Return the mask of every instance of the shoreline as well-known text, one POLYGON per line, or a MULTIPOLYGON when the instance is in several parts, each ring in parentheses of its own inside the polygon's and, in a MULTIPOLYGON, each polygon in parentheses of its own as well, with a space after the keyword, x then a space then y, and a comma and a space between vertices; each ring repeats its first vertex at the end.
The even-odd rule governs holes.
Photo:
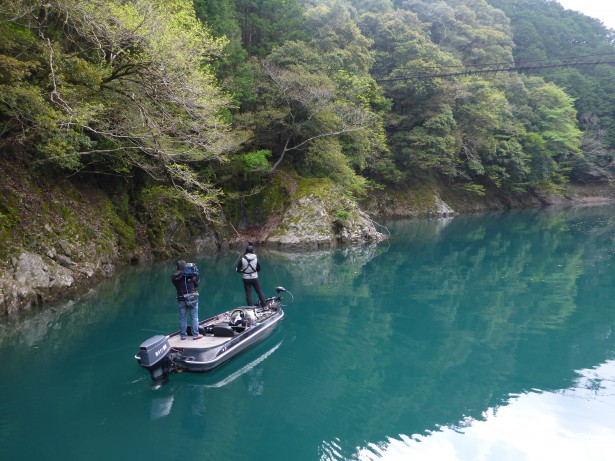
MULTIPOLYGON (((128 259, 116 253, 118 257, 114 260, 106 256, 95 255, 78 264, 71 259, 71 247, 64 244, 66 254, 23 252, 11 258, 10 266, 0 273, 0 305, 3 309, 0 313, 0 318, 8 319, 22 313, 39 309, 52 303, 64 300, 68 301, 80 299, 103 280, 112 278, 120 267, 146 264, 167 258, 156 258, 147 247, 137 250, 145 256, 135 264, 134 259, 128 259)), ((204 251, 220 251, 240 246, 251 239, 268 251, 283 250, 288 252, 330 249, 340 246, 359 246, 369 243, 377 243, 389 237, 348 240, 344 242, 324 242, 295 240, 291 243, 264 241, 254 238, 261 234, 261 227, 250 227, 246 233, 238 229, 235 237, 213 242, 209 241, 210 245, 196 245, 192 254, 198 254, 204 251)), ((601 195, 575 195, 565 198, 549 199, 546 205, 537 207, 469 209, 462 212, 433 212, 423 214, 409 213, 404 216, 397 215, 381 216, 378 220, 415 219, 436 219, 495 211, 503 211, 515 209, 536 209, 563 208, 611 205, 615 204, 615 196, 601 195)))

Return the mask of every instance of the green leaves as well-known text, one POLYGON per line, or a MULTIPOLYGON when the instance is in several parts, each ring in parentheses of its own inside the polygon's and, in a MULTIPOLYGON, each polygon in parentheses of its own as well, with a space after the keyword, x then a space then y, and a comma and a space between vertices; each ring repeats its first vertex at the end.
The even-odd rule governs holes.
POLYGON ((329 177, 341 184, 351 193, 362 193, 367 182, 358 173, 386 153, 385 139, 381 115, 390 106, 374 79, 366 72, 372 60, 368 40, 364 37, 352 19, 347 6, 340 2, 334 2, 331 7, 319 6, 310 9, 306 14, 306 27, 312 37, 309 43, 289 41, 273 49, 267 59, 261 60, 256 68, 255 89, 259 103, 252 113, 243 114, 241 118, 254 135, 252 146, 256 149, 266 147, 273 152, 272 172, 285 163, 292 166, 307 176, 329 177))
POLYGON ((569 155, 578 154, 582 135, 581 131, 577 128, 576 113, 573 104, 574 100, 560 88, 553 84, 545 84, 535 88, 530 94, 530 104, 534 106, 537 117, 536 123, 548 144, 552 156, 564 157, 569 155))
POLYGON ((435 74, 456 74, 492 63, 513 64, 513 38, 517 44, 516 57, 540 58, 565 51, 557 41, 581 49, 613 50, 599 29, 582 26, 564 15, 564 29, 547 17, 553 2, 536 2, 537 17, 532 15, 530 0, 520 0, 515 10, 500 0, 376 1, 311 1, 300 5, 296 0, 195 0, 98 0, 17 0, 0 6, 0 146, 26 144, 41 163, 71 173, 86 172, 116 175, 144 174, 150 181, 174 185, 180 193, 201 197, 193 204, 212 213, 218 191, 215 183, 255 189, 273 171, 286 166, 307 176, 331 178, 356 195, 364 192, 371 180, 397 182, 425 175, 461 182, 477 192, 491 185, 512 190, 565 181, 573 164, 577 175, 608 176, 615 136, 612 114, 615 73, 610 66, 596 66, 590 74, 576 70, 552 71, 549 84, 542 78, 506 73, 422 78, 435 74), (580 32, 588 33, 584 43, 578 42, 580 32), (583 156, 581 146, 592 154, 583 156))
POLYGON ((376 62, 374 70, 384 90, 384 95, 392 100, 392 111, 385 116, 388 142, 399 169, 409 178, 426 174, 456 180, 462 180, 519 191, 550 181, 560 183, 568 172, 570 158, 579 158, 580 133, 575 117, 574 100, 557 86, 549 87, 541 78, 529 79, 507 73, 463 76, 464 68, 471 72, 489 64, 512 65, 513 36, 506 16, 483 0, 468 0, 427 2, 420 0, 407 0, 397 4, 399 9, 380 13, 365 13, 360 20, 362 31, 374 41, 376 62), (460 75, 438 78, 429 75, 447 73, 460 75))
MULTIPOLYGON (((399 134, 399 143, 407 145, 397 156, 410 172, 422 169, 445 176, 456 177, 460 164, 457 154, 461 146, 461 139, 450 107, 444 107, 441 113, 427 119, 423 125, 415 127, 409 132, 403 132, 399 134)), ((394 139, 398 139, 396 134, 394 139)))
MULTIPOLYGON (((600 61, 615 53, 612 32, 595 20, 564 8, 559 3, 545 0, 519 0, 512 3, 506 0, 488 0, 492 5, 501 9, 509 16, 516 46, 514 53, 517 62, 528 62, 538 64, 552 64, 600 61)), ((615 148, 615 124, 613 118, 612 108, 615 103, 615 69, 607 65, 586 66, 577 67, 555 67, 542 69, 541 74, 545 80, 556 84, 574 99, 573 104, 577 114, 578 127, 584 131, 586 140, 584 151, 585 158, 575 157, 574 177, 587 179, 588 174, 594 179, 609 179, 613 173, 607 166, 615 148)), ((560 126, 554 131, 543 127, 545 134, 560 151, 563 147, 571 152, 578 150, 578 135, 571 126, 565 127, 561 125, 569 123, 569 115, 565 110, 558 112, 551 109, 538 115, 548 117, 550 124, 561 117, 560 126)))
POLYGON ((199 179, 193 167, 200 162, 223 161, 236 142, 229 133, 225 120, 228 102, 217 86, 210 65, 226 43, 224 38, 213 38, 205 25, 197 20, 190 0, 110 0, 55 0, 46 3, 44 8, 29 8, 29 2, 21 0, 2 10, 0 29, 8 32, 0 42, 0 62, 5 70, 0 81, 7 89, 0 100, 0 114, 5 125, 4 138, 8 140, 23 133, 28 135, 37 155, 65 170, 79 171, 86 168, 90 173, 126 174, 137 168, 157 181, 169 181, 192 197, 203 196, 194 202, 204 211, 216 193, 214 188, 199 179))

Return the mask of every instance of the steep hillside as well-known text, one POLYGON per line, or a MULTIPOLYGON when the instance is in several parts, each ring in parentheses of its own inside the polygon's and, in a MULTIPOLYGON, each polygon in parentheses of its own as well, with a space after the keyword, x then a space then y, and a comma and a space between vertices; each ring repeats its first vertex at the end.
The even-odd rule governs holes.
POLYGON ((214 225, 196 210, 153 187, 131 194, 121 189, 114 193, 96 184, 75 183, 65 177, 36 174, 36 168, 4 161, 0 168, 0 314, 11 314, 38 307, 53 301, 78 296, 102 278, 114 276, 118 267, 130 264, 145 264, 154 260, 191 256, 206 251, 214 251, 251 240, 263 245, 281 246, 328 247, 333 245, 380 241, 385 238, 374 220, 386 217, 435 217, 460 213, 523 207, 537 207, 554 204, 593 203, 615 200, 615 189, 607 183, 571 185, 565 195, 530 194, 514 197, 492 193, 482 196, 435 183, 425 183, 403 188, 376 191, 359 206, 340 192, 335 184, 327 180, 307 180, 287 171, 277 175, 268 187, 253 197, 228 200, 219 223, 214 225))
POLYGON ((196 218, 187 219, 175 210, 164 209, 163 203, 147 199, 147 194, 141 193, 136 202, 125 191, 114 195, 94 182, 88 184, 83 182, 73 183, 65 176, 42 174, 34 167, 21 164, 14 159, 1 161, 0 167, 0 312, 9 313, 39 305, 54 299, 72 296, 104 277, 112 276, 118 266, 143 263, 159 258, 201 250, 206 247, 216 247, 218 242, 212 227, 193 225, 196 218))

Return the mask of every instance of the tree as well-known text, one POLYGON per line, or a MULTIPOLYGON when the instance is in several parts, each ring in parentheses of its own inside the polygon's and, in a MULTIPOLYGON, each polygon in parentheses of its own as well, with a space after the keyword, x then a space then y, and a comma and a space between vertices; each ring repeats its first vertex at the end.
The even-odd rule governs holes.
MULTIPOLYGON (((283 68, 271 61, 262 61, 260 77, 265 86, 260 88, 266 95, 261 93, 268 102, 264 109, 254 116, 256 139, 272 149, 276 154, 276 160, 272 167, 272 172, 283 162, 288 154, 295 154, 294 163, 296 167, 309 170, 310 165, 317 167, 311 173, 321 174, 326 171, 341 171, 350 174, 346 179, 351 182, 356 180, 348 167, 349 160, 341 154, 343 147, 341 142, 343 136, 351 137, 356 132, 370 129, 379 122, 377 116, 364 107, 358 107, 341 98, 333 80, 323 73, 314 73, 308 74, 296 69, 283 68), (262 126, 259 122, 265 122, 266 126, 262 126), (325 162, 328 157, 331 161, 325 162)), ((311 52, 306 45, 298 43, 288 43, 285 48, 295 50, 299 47, 306 54, 311 52)), ((338 174, 336 179, 344 182, 342 176, 338 174)))
POLYGON ((251 90, 252 84, 253 72, 247 61, 249 53, 242 47, 242 33, 234 0, 194 0, 194 6, 197 17, 211 28, 212 34, 216 37, 225 37, 226 43, 222 51, 224 58, 214 62, 215 71, 223 89, 232 96, 234 103, 239 107, 254 102, 254 96, 251 90))
POLYGON ((395 3, 402 9, 415 12, 422 21, 431 25, 431 37, 433 41, 445 50, 460 58, 465 66, 478 66, 495 63, 508 64, 513 64, 512 50, 514 45, 508 19, 500 10, 492 7, 484 0, 441 0, 436 2, 420 0, 402 0, 395 3))
POLYGON ((303 29, 303 11, 300 4, 297 0, 236 0, 236 8, 242 33, 242 40, 243 48, 252 56, 264 57, 271 51, 274 46, 279 45, 288 40, 300 40, 305 37, 303 29))
POLYGON ((254 149, 265 148, 274 152, 272 170, 277 169, 292 153, 291 163, 306 175, 327 175, 342 183, 352 192, 360 192, 366 182, 355 174, 377 160, 385 151, 382 123, 379 113, 387 107, 387 103, 380 93, 377 85, 367 72, 370 64, 369 41, 362 36, 343 3, 335 3, 331 8, 317 7, 307 13, 307 26, 313 38, 307 43, 291 41, 275 48, 268 58, 259 62, 256 92, 259 96, 259 109, 251 113, 243 114, 242 119, 254 134, 254 149))
POLYGON ((4 126, 3 139, 9 142, 24 133, 29 143, 36 146, 36 155, 67 170, 129 175, 134 167, 145 172, 155 180, 174 185, 177 191, 211 217, 217 192, 212 185, 201 180, 191 166, 203 162, 224 161, 226 152, 234 148, 236 142, 229 136, 223 116, 228 103, 217 87, 209 64, 219 55, 224 42, 212 38, 207 28, 196 20, 191 1, 185 0, 146 1, 54 0, 47 2, 21 0, 10 4, 3 3, 0 14, 3 30, 13 30, 12 39, 0 41, 2 59, 12 63, 13 69, 7 83, 11 90, 0 97, 0 112, 4 126), (18 104, 25 96, 30 104, 18 104))
POLYGON ((542 85, 536 86, 530 94, 530 104, 535 110, 534 124, 548 144, 548 148, 552 157, 564 158, 578 153, 582 134, 577 126, 575 109, 573 103, 573 99, 560 88, 550 82, 542 85))
MULTIPOLYGON (((531 62, 537 64, 564 64, 568 62, 589 62, 602 60, 615 53, 615 34, 597 20, 573 11, 566 10, 559 3, 546 0, 517 0, 512 3, 506 0, 489 0, 490 4, 504 11, 510 19, 515 43, 514 57, 517 63, 531 62)), ((541 74, 545 80, 555 83, 573 97, 580 129, 586 133, 583 143, 584 159, 575 159, 573 175, 580 178, 608 179, 612 174, 612 168, 608 167, 615 155, 615 126, 613 108, 615 104, 615 69, 608 65, 585 66, 577 67, 556 67, 544 69, 541 74)))
MULTIPOLYGON (((439 50, 429 39, 428 25, 419 20, 416 14, 403 10, 397 10, 379 14, 367 13, 362 15, 359 22, 362 31, 374 41, 375 61, 374 70, 387 97, 392 100, 392 111, 385 116, 389 145, 397 166, 407 177, 419 176, 423 173, 457 176, 459 163, 457 158, 460 136, 451 108, 451 93, 446 82, 440 79, 413 80, 405 78, 409 74, 425 72, 430 73, 440 67, 459 63, 452 56, 439 50)), ((390 179, 397 181, 400 176, 393 174, 390 179)))

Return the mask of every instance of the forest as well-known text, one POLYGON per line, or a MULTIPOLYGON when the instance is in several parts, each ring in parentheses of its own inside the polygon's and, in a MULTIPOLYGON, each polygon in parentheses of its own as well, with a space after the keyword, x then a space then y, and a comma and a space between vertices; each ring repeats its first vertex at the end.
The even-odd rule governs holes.
MULTIPOLYGON (((357 201, 371 193, 431 179, 479 196, 500 190, 513 195, 537 189, 557 192, 570 181, 610 181, 614 171, 615 139, 615 32, 594 19, 566 9, 550 0, 49 0, 17 0, 0 5, 0 159, 27 166, 42 175, 54 175, 124 193, 130 203, 181 201, 215 223, 227 202, 261 192, 279 171, 290 171, 302 178, 326 178, 357 201)), ((0 208, 0 217, 8 217, 7 208, 0 208)))

